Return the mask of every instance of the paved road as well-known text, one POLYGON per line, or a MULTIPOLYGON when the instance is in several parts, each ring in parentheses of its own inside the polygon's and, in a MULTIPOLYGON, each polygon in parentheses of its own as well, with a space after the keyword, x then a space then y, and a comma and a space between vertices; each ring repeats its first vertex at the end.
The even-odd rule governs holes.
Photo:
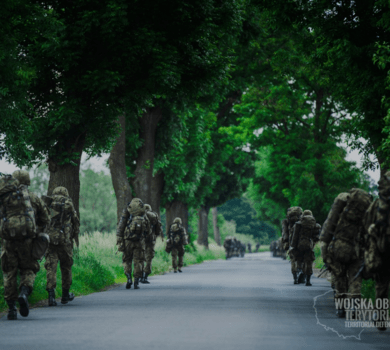
POLYGON ((127 349, 182 349, 186 350, 197 349, 239 350, 254 349, 351 349, 355 350, 378 349, 389 349, 390 331, 380 333, 375 329, 346 328, 344 322, 335 318, 327 280, 314 278, 312 287, 293 285, 289 263, 278 258, 271 258, 268 253, 247 254, 245 258, 234 258, 228 261, 213 261, 185 268, 182 273, 151 277, 151 285, 142 285, 140 290, 126 290, 123 285, 112 290, 78 298, 68 305, 32 309, 28 318, 19 317, 17 321, 7 321, 5 316, 0 321, 0 350, 7 349, 51 350, 108 349, 116 350, 127 349))

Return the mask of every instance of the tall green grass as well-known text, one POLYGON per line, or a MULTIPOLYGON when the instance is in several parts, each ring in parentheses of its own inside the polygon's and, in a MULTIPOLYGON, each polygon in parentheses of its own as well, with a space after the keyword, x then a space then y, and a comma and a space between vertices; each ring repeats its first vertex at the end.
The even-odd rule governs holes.
MULTIPOLYGON (((126 281, 123 271, 122 260, 122 253, 117 253, 116 244, 116 238, 115 234, 95 232, 95 233, 80 237, 80 247, 74 251, 74 264, 72 268, 73 278, 73 282, 71 290, 76 296, 83 295, 98 291, 108 286, 126 281)), ((184 256, 184 266, 200 263, 206 260, 223 259, 225 258, 224 248, 220 247, 210 238, 209 249, 207 250, 193 241, 184 256)), ((161 274, 172 269, 171 258, 165 251, 165 243, 158 237, 155 249, 155 257, 152 264, 152 275, 161 274)), ((31 305, 41 300, 47 299, 46 282, 46 271, 44 268, 44 261, 41 261, 41 268, 36 277, 33 293, 29 298, 31 305)), ((4 311, 7 307, 4 298, 3 275, 0 269, 0 311, 4 311)), ((61 296, 62 292, 61 277, 61 273, 58 266, 57 275, 57 280, 56 297, 61 296)))

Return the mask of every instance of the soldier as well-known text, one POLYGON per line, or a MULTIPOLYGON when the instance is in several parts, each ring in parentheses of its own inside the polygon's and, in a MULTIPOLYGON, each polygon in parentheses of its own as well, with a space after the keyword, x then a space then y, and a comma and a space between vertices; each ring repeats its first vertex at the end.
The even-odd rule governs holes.
POLYGON ((137 198, 134 198, 123 211, 120 221, 117 228, 117 239, 118 251, 123 252, 122 259, 124 268, 124 272, 127 278, 126 289, 130 289, 132 284, 132 263, 134 263, 134 289, 139 289, 139 282, 142 275, 142 266, 144 258, 145 242, 145 237, 149 235, 151 230, 150 224, 145 212, 145 207, 141 199, 137 198))
POLYGON ((227 236, 225 239, 223 246, 224 246, 226 255, 226 259, 228 259, 232 257, 233 248, 232 247, 233 241, 232 243, 232 238, 231 236, 227 236))
POLYGON ((46 203, 50 211, 51 217, 51 222, 48 231, 50 242, 49 248, 46 254, 45 268, 47 271, 47 278, 48 306, 56 306, 57 304, 55 297, 57 266, 59 261, 62 278, 62 294, 61 303, 66 304, 74 299, 74 294, 69 292, 72 282, 73 248, 73 240, 78 247, 78 241, 80 222, 72 201, 66 188, 61 186, 54 189, 51 197, 46 197, 46 203))
MULTIPOLYGON (((347 193, 341 193, 336 198, 325 222, 319 239, 324 242, 321 250, 324 263, 331 268, 336 292, 335 298, 340 300, 341 304, 345 298, 350 300, 352 306, 355 298, 360 298, 362 277, 355 278, 363 261, 362 252, 362 243, 364 231, 362 221, 364 214, 372 201, 372 197, 364 190, 353 188, 347 193)), ((341 318, 345 317, 345 310, 342 308, 337 310, 336 315, 341 318)))
POLYGON ((181 218, 175 218, 169 229, 168 234, 167 247, 170 246, 170 250, 172 255, 172 265, 175 274, 177 271, 182 272, 183 262, 184 252, 185 254, 184 245, 188 245, 188 237, 185 229, 182 225, 182 221, 181 218), (178 262, 176 261, 178 257, 178 262))
POLYGON ((27 189, 30 184, 30 177, 28 171, 17 170, 10 176, 5 176, 0 179, 0 197, 1 217, 0 236, 3 240, 1 259, 1 264, 4 275, 4 298, 8 304, 9 310, 7 316, 8 320, 17 320, 16 300, 20 307, 19 311, 22 317, 28 317, 29 311, 28 296, 32 293, 35 277, 40 268, 39 264, 32 256, 33 239, 37 233, 42 232, 50 222, 49 214, 42 200, 27 189), (19 295, 18 296, 17 277, 18 269, 20 273, 19 295))
MULTIPOLYGON (((293 234, 293 228, 295 224, 300 218, 303 212, 302 208, 298 207, 292 207, 287 210, 287 217, 282 222, 282 234, 283 250, 289 251, 291 241, 293 234)), ((298 281, 298 271, 302 268, 297 263, 293 255, 290 254, 291 266, 291 271, 293 275, 294 284, 303 283, 303 280, 298 281)))
POLYGON ((260 247, 260 243, 258 243, 256 244, 256 248, 255 252, 259 252, 258 251, 260 247))
MULTIPOLYGON (((370 206, 365 215, 363 220, 365 229, 364 267, 364 271, 369 276, 364 276, 375 280, 376 299, 382 299, 382 305, 388 304, 389 289, 390 277, 390 221, 390 172, 388 171, 380 180, 378 184, 379 196, 370 206)), ((387 329, 379 323, 377 325, 378 330, 383 331, 387 329)), ((386 317, 388 313, 388 307, 383 307, 386 317)), ((384 319, 379 319, 380 323, 384 319)), ((383 315, 379 317, 383 318, 383 315)))
POLYGON ((145 254, 146 266, 144 266, 144 262, 142 262, 143 275, 140 282, 148 284, 150 283, 147 278, 151 274, 152 268, 152 261, 155 255, 154 246, 155 248, 156 240, 157 236, 160 236, 163 241, 163 232, 161 222, 156 212, 153 212, 151 207, 149 204, 145 204, 145 211, 150 223, 151 227, 151 234, 145 237, 145 254))
POLYGON ((290 252, 296 260, 298 265, 303 267, 303 272, 306 276, 306 286, 311 286, 310 280, 313 273, 312 266, 315 259, 314 250, 314 245, 318 242, 321 226, 317 223, 310 210, 305 210, 302 216, 298 222, 294 225, 294 229, 293 236, 291 242, 290 252))
POLYGON ((251 247, 251 243, 246 244, 248 245, 248 249, 249 253, 252 253, 251 247))
POLYGON ((240 256, 240 246, 237 239, 235 238, 237 237, 233 237, 233 256, 238 257, 240 256))
POLYGON ((246 249, 246 245, 245 244, 240 242, 241 241, 238 241, 239 247, 239 252, 241 257, 244 257, 246 249))
POLYGON ((286 260, 286 252, 283 248, 282 237, 280 237, 277 242, 278 252, 279 250, 279 256, 283 258, 283 260, 286 260))

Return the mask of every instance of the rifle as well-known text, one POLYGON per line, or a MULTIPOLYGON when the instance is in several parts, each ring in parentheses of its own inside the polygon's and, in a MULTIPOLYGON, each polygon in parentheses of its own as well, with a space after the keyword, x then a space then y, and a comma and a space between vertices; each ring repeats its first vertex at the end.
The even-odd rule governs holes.
POLYGON ((355 275, 353 279, 349 284, 351 284, 362 274, 365 267, 365 264, 364 259, 363 261, 360 268, 359 269, 359 270, 356 275, 355 275))
POLYGON ((319 275, 316 277, 319 278, 328 271, 331 272, 331 268, 328 266, 326 265, 328 264, 324 264, 321 269, 319 275))

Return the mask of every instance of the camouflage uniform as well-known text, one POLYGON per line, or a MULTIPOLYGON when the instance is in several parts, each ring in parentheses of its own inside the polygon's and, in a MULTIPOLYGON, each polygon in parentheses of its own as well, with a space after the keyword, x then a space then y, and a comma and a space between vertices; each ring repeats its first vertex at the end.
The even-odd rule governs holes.
POLYGON ((248 249, 249 253, 252 253, 251 247, 251 243, 246 244, 248 245, 248 249))
POLYGON ((233 248, 232 247, 232 237, 228 236, 229 237, 226 237, 223 245, 225 249, 226 255, 226 259, 228 259, 232 257, 233 248))
MULTIPOLYGON (((362 264, 362 246, 360 241, 363 237, 363 225, 362 218, 372 199, 368 193, 359 189, 353 189, 347 193, 341 193, 336 198, 329 213, 320 236, 320 240, 324 243, 322 247, 322 256, 325 263, 331 268, 333 276, 333 282, 335 286, 335 298, 341 299, 350 298, 361 298, 361 290, 362 276, 355 278, 362 264), (354 203, 359 203, 359 205, 350 207, 354 203), (352 197, 359 198, 359 201, 352 199, 352 197)), ((341 317, 345 317, 345 310, 337 310, 336 316, 341 317)))
MULTIPOLYGON (((298 221, 303 211, 300 207, 292 207, 287 210, 287 218, 282 221, 282 235, 283 249, 289 252, 289 246, 290 248, 295 223, 298 221), (288 215, 293 213, 294 211, 294 215, 288 215)), ((294 256, 290 254, 291 267, 291 271, 293 275, 294 279, 294 284, 298 284, 298 272, 302 270, 302 265, 297 262, 294 256)))
POLYGON ((50 243, 49 248, 46 254, 45 268, 47 271, 47 284, 46 289, 49 294, 49 306, 55 306, 55 291, 57 283, 57 270, 58 262, 60 263, 60 267, 62 279, 62 297, 61 302, 64 304, 74 299, 74 295, 69 292, 72 282, 73 248, 73 239, 78 246, 79 225, 79 219, 70 197, 68 191, 65 187, 57 187, 52 191, 53 200, 59 198, 63 203, 61 211, 66 207, 65 213, 55 211, 49 203, 49 207, 52 217, 50 227, 48 231, 50 238, 50 243))
POLYGON ((148 238, 151 233, 151 229, 149 221, 145 213, 145 207, 142 201, 135 197, 129 204, 128 207, 123 210, 122 216, 117 228, 117 240, 118 250, 123 252, 122 258, 124 270, 124 272, 128 279, 126 286, 127 290, 131 288, 132 282, 131 276, 132 272, 132 264, 134 264, 134 288, 138 289, 139 280, 142 278, 142 271, 145 255, 145 237, 148 238), (143 219, 142 233, 137 238, 133 239, 126 238, 126 230, 130 230, 130 215, 135 218, 138 217, 143 219))
POLYGON ((171 252, 172 256, 172 266, 175 272, 182 272, 181 269, 183 266, 183 259, 185 252, 184 245, 188 244, 188 239, 187 234, 185 229, 182 225, 182 220, 179 218, 175 218, 169 229, 168 233, 170 242, 172 246, 171 252), (175 237, 174 232, 178 231, 180 232, 180 240, 175 241, 175 237))
POLYGON ((145 239, 145 258, 146 264, 142 262, 143 275, 142 278, 141 283, 151 283, 147 279, 148 275, 152 273, 152 261, 155 255, 154 246, 155 248, 156 240, 157 236, 160 236, 163 240, 163 234, 161 222, 158 217, 157 213, 152 211, 152 209, 149 204, 145 204, 146 214, 149 220, 151 227, 151 233, 145 239))
POLYGON ((298 265, 303 267, 303 272, 306 276, 306 286, 311 286, 310 279, 313 272, 312 265, 315 259, 314 250, 314 245, 319 241, 319 237, 321 226, 317 224, 310 210, 305 210, 300 220, 294 226, 294 231, 291 243, 292 254, 296 260, 298 265))
MULTIPOLYGON (((2 240, 1 267, 4 274, 4 298, 12 310, 10 305, 15 303, 18 298, 17 273, 19 269, 20 275, 19 291, 25 295, 27 304, 27 296, 31 294, 36 274, 40 269, 39 263, 32 258, 32 250, 33 238, 21 240, 2 240)), ((28 191, 31 203, 35 216, 37 232, 43 231, 45 227, 49 225, 50 221, 49 214, 42 200, 33 193, 28 191)), ((18 170, 13 173, 13 177, 19 180, 20 185, 30 186, 30 178, 27 171, 18 170)), ((28 303, 27 308, 23 313, 21 312, 22 316, 28 316, 28 303)), ((16 310, 13 318, 8 319, 16 319, 16 310)))
POLYGON ((255 252, 259 252, 258 251, 260 247, 260 243, 258 243, 256 244, 256 248, 255 252))
MULTIPOLYGON (((363 220, 365 229, 365 236, 364 262, 365 266, 363 272, 367 275, 363 278, 373 278, 375 281, 376 299, 388 299, 389 295, 390 271, 390 185, 390 172, 386 172, 381 178, 378 184, 379 196, 370 206, 365 215, 363 220)), ((386 330, 386 327, 378 327, 379 330, 386 330)))

